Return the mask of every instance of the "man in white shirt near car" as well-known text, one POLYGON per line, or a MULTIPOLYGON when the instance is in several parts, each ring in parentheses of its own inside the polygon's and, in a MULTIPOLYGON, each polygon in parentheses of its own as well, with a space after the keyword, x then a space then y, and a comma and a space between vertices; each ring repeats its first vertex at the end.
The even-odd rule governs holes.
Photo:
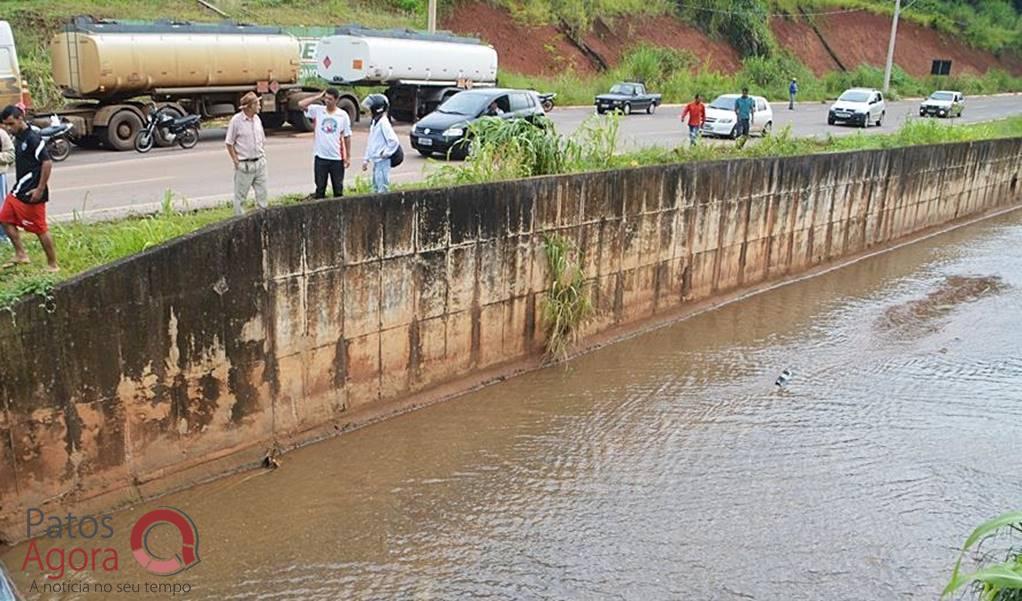
POLYGON ((319 94, 302 100, 297 104, 314 123, 314 173, 315 189, 314 198, 320 199, 325 197, 327 179, 330 179, 334 197, 343 196, 343 182, 345 170, 350 164, 351 121, 347 113, 338 107, 339 92, 334 88, 328 88, 319 94), (323 105, 313 103, 322 100, 323 105))
POLYGON ((372 164, 372 178, 374 193, 384 193, 388 191, 390 183, 389 179, 392 157, 400 150, 400 142, 390 122, 388 114, 389 100, 382 94, 371 94, 364 99, 363 105, 370 113, 372 119, 362 168, 365 172, 372 164))

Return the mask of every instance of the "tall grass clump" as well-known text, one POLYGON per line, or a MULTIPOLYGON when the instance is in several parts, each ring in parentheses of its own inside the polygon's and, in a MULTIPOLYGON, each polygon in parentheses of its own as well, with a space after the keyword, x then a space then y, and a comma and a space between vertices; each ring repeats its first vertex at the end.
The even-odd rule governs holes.
POLYGON ((571 158, 578 155, 578 151, 571 142, 556 133, 552 121, 544 117, 532 122, 522 119, 504 119, 496 117, 486 117, 470 124, 464 143, 468 146, 468 155, 463 165, 446 164, 429 176, 428 181, 431 185, 440 186, 512 179, 565 172, 571 158))
POLYGON ((555 362, 566 359, 572 346, 577 340, 581 328, 591 316, 593 310, 589 288, 584 274, 578 263, 577 253, 570 241, 561 236, 555 235, 546 237, 543 247, 547 262, 548 289, 544 299, 542 312, 546 337, 547 357, 555 362))
POLYGON ((985 542, 995 543, 995 539, 999 536, 1022 533, 1022 511, 1015 511, 1000 515, 978 526, 970 535, 965 542, 953 569, 950 581, 942 592, 941 599, 945 599, 967 586, 971 586, 974 597, 986 601, 1022 601, 1022 548, 1010 546, 1006 549, 978 553, 979 546, 985 542), (978 568, 970 573, 962 573, 962 561, 970 550, 976 551, 978 568))

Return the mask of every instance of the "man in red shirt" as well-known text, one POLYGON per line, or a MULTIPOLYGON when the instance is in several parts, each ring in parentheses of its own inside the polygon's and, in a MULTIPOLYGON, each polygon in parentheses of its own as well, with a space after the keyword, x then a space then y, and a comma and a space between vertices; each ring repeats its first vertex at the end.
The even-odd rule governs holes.
POLYGON ((693 101, 685 106, 681 114, 681 119, 684 123, 687 115, 688 119, 689 135, 690 145, 695 145, 701 133, 701 128, 705 120, 705 105, 702 103, 701 94, 696 94, 693 101))

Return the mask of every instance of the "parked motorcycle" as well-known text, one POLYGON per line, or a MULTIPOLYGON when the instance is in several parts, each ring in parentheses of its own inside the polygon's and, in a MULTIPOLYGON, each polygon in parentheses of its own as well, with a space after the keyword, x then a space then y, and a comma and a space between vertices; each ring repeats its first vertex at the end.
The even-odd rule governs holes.
POLYGON ((71 151, 71 144, 70 139, 73 134, 73 127, 68 121, 62 121, 55 116, 51 118, 50 125, 40 130, 40 134, 50 157, 53 161, 58 162, 64 161, 69 155, 71 151))
POLYGON ((554 102, 557 95, 556 93, 542 93, 538 95, 541 102, 541 105, 545 112, 549 112, 553 110, 554 106, 554 102))
POLYGON ((200 125, 200 118, 196 115, 186 115, 182 117, 176 117, 161 109, 151 108, 148 113, 148 118, 136 135, 134 142, 134 149, 141 153, 145 153, 152 149, 156 142, 157 135, 169 143, 176 143, 186 150, 192 148, 197 144, 200 125))

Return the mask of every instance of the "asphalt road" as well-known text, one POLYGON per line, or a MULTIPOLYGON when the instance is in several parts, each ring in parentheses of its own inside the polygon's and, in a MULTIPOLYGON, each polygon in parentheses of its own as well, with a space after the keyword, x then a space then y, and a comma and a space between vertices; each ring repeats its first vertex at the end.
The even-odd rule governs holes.
MULTIPOLYGON (((228 200, 232 194, 232 167, 223 145, 224 129, 206 129, 198 146, 190 150, 177 148, 155 149, 147 155, 125 152, 75 149, 66 161, 55 166, 51 182, 51 200, 47 209, 52 220, 68 219, 76 213, 101 218, 157 209, 169 189, 178 206, 208 206, 228 200)), ((269 134, 266 146, 271 195, 312 192, 312 134, 298 134, 286 131, 269 134)), ((676 107, 666 105, 654 115, 634 115, 621 118, 620 135, 623 149, 653 146, 672 147, 686 142, 676 107)), ((826 125, 827 104, 805 102, 789 112, 785 103, 774 104, 775 132, 790 124, 797 136, 842 135, 862 130, 852 127, 826 125)), ((1017 96, 969 97, 961 122, 984 121, 1022 113, 1022 97, 1017 96)), ((422 179, 436 163, 422 158, 408 146, 408 125, 395 127, 406 149, 406 162, 392 173, 392 182, 406 182, 422 179)), ((890 132, 917 113, 918 100, 888 103, 886 122, 882 128, 868 129, 868 133, 890 132)), ((561 133, 570 133, 594 113, 591 108, 556 108, 550 115, 561 133)), ((366 120, 356 125, 353 137, 353 153, 356 159, 362 156, 368 131, 366 120)), ((356 160, 346 175, 348 184, 360 173, 361 160, 356 160)))

